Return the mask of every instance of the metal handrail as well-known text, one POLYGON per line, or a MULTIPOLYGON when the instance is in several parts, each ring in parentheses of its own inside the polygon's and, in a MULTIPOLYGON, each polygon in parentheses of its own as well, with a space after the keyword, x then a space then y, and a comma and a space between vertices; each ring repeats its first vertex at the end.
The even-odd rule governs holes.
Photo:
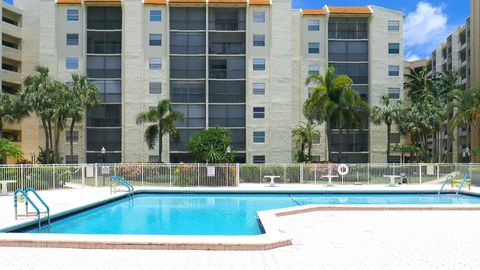
POLYGON ((467 180, 471 178, 469 176, 465 174, 463 179, 459 187, 456 192, 456 195, 458 195, 461 189, 467 180))
POLYGON ((25 188, 25 192, 28 196, 28 192, 32 192, 43 205, 46 209, 47 217, 49 226, 50 224, 50 209, 49 207, 45 202, 40 196, 34 188, 27 188, 26 190, 25 188))
POLYGON ((113 188, 113 183, 116 182, 117 182, 127 187, 129 193, 131 193, 134 191, 134 187, 129 182, 118 176, 114 176, 116 175, 110 177, 110 192, 112 195, 112 189, 116 194, 116 188, 113 188))
POLYGON ((29 217, 28 204, 29 203, 35 208, 38 224, 38 229, 42 228, 41 227, 41 214, 46 212, 41 212, 37 205, 34 203, 28 195, 28 191, 33 191, 34 193, 41 202, 46 206, 47 210, 47 214, 49 225, 50 221, 49 208, 36 192, 33 188, 30 188, 26 190, 18 189, 14 192, 14 202, 15 216, 15 220, 17 220, 18 216, 22 216, 29 217), (25 197, 26 201, 25 203, 26 207, 26 211, 25 215, 18 215, 18 208, 17 195, 20 193, 25 197))
POLYGON ((439 196, 443 190, 449 179, 453 178, 453 176, 449 174, 444 181, 438 193, 439 196))

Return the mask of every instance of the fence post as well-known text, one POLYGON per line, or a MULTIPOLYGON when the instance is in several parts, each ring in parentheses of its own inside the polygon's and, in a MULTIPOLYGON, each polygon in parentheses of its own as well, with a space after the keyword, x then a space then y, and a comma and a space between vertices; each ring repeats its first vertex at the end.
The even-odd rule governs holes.
POLYGON ((422 166, 423 165, 419 164, 419 183, 422 184, 422 166))
POLYGON ((95 175, 95 187, 98 187, 98 164, 93 165, 95 166, 94 169, 95 167, 94 171, 95 175))
POLYGON ((55 191, 56 176, 56 166, 54 163, 52 166, 52 184, 53 184, 52 186, 55 191))
POLYGON ((141 177, 142 187, 144 187, 144 165, 145 164, 141 163, 141 177))
POLYGON ((367 163, 367 183, 370 184, 370 163, 367 163))
POLYGON ((197 187, 201 186, 200 185, 200 175, 199 173, 200 169, 200 164, 197 163, 197 187))
POLYGON ((81 174, 82 188, 84 188, 85 184, 85 174, 86 164, 82 164, 81 167, 82 167, 81 170, 81 174))
POLYGON ((237 188, 240 184, 240 164, 238 163, 236 163, 236 180, 237 188))
POLYGON ((437 164, 437 180, 441 179, 440 178, 440 166, 441 165, 437 164))
POLYGON ((169 185, 171 188, 172 184, 172 170, 171 163, 168 164, 169 170, 169 185))
POLYGON ((21 187, 22 189, 26 188, 24 186, 24 169, 23 164, 20 164, 20 173, 21 183, 21 187))
POLYGON ((303 177, 304 179, 304 175, 303 175, 304 173, 303 168, 304 164, 302 162, 300 165, 300 182, 302 185, 304 181, 303 177))

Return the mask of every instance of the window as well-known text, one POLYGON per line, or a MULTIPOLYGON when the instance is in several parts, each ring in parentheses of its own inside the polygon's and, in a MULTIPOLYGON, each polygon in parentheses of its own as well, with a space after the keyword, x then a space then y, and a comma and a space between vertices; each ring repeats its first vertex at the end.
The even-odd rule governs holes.
POLYGON ((395 144, 399 144, 401 140, 401 137, 399 133, 391 133, 390 136, 390 143, 395 144))
POLYGON ((253 70, 265 70, 265 59, 261 58, 254 58, 253 61, 253 70))
POLYGON ((161 70, 162 68, 162 62, 161 58, 150 58, 149 61, 149 69, 152 70, 161 70))
POLYGON ((388 53, 391 54, 399 54, 400 50, 400 44, 398 43, 389 43, 388 46, 388 53))
POLYGON ((328 57, 329 61, 340 61, 338 62, 347 61, 357 62, 364 61, 368 61, 369 50, 368 47, 368 41, 340 41, 336 40, 334 41, 330 40, 328 43, 328 57))
POLYGON ((400 88, 388 88, 388 93, 389 99, 399 99, 400 97, 400 88))
POLYGON ((79 67, 79 61, 77 57, 67 57, 66 60, 66 69, 69 70, 77 70, 79 67))
POLYGON ((78 155, 72 155, 74 156, 68 155, 66 155, 65 158, 65 163, 68 164, 78 164, 78 155))
POLYGON ((160 159, 158 155, 149 155, 149 161, 152 162, 159 163, 160 161, 160 159))
POLYGON ((253 83, 253 94, 256 95, 264 95, 265 93, 265 83, 253 83))
POLYGON ((150 10, 150 21, 152 22, 157 21, 161 21, 162 19, 162 15, 161 10, 150 10))
POLYGON ((79 41, 79 35, 75 33, 76 34, 72 33, 67 33, 66 36, 66 45, 78 45, 79 41))
POLYGON ((400 25, 400 21, 396 20, 389 20, 388 23, 388 31, 391 32, 399 32, 400 25))
POLYGON ((265 35, 261 34, 254 34, 253 37, 253 46, 256 46, 261 47, 265 46, 265 35))
POLYGON ((320 66, 316 65, 309 65, 308 69, 308 73, 309 75, 314 74, 315 74, 319 75, 320 73, 320 66))
POLYGON ((317 42, 309 42, 308 45, 308 53, 311 54, 319 54, 320 44, 317 42))
MULTIPOLYGON (((79 140, 79 132, 77 131, 73 131, 73 142, 78 142, 79 140)), ((66 131, 66 142, 70 142, 70 133, 71 135, 70 131, 66 131)))
POLYGON ((320 144, 320 135, 314 135, 313 138, 313 144, 320 144))
POLYGON ((314 91, 314 88, 312 87, 308 87, 308 98, 312 98, 311 97, 314 91))
POLYGON ((253 107, 253 118, 260 119, 265 118, 265 108, 263 107, 253 107))
POLYGON ((265 156, 263 155, 259 155, 257 156, 253 156, 253 163, 256 164, 261 164, 265 163, 265 156))
POLYGON ((253 134, 253 143, 265 143, 265 132, 263 131, 254 131, 253 134))
POLYGON ((150 82, 149 85, 149 93, 152 94, 161 94, 162 86, 161 82, 150 82))
POLYGON ((391 76, 399 76, 399 72, 400 70, 399 66, 390 65, 388 71, 388 75, 391 76))
POLYGON ((265 22, 265 11, 254 11, 253 14, 253 21, 258 23, 262 23, 265 22))
POLYGON ((161 46, 162 44, 162 35, 160 34, 150 34, 149 37, 149 45, 152 46, 161 46))
POLYGON ((67 21, 78 21, 79 19, 79 11, 76 9, 68 9, 67 12, 67 21))
POLYGON ((320 25, 319 27, 320 21, 318 20, 308 20, 308 31, 319 31, 320 29, 320 25))

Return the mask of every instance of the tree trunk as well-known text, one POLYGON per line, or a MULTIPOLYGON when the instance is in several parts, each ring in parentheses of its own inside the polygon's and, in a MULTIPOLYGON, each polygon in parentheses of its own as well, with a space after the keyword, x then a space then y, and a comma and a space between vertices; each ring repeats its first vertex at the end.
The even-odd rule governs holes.
POLYGON ((55 126, 54 143, 54 153, 55 158, 54 160, 56 164, 60 163, 59 148, 59 142, 61 130, 60 127, 60 120, 57 120, 57 122, 55 126))
POLYGON ((0 117, 0 139, 4 138, 3 137, 3 121, 0 117))
MULTIPOLYGON (((53 152, 53 144, 52 127, 51 120, 47 120, 48 133, 49 147, 48 151, 50 156, 50 152, 54 153, 53 152)), ((47 162, 50 164, 54 162, 52 161, 56 158, 51 156, 50 157, 47 162)))
POLYGON ((326 141, 327 139, 326 148, 326 158, 328 162, 331 162, 330 151, 331 148, 330 143, 330 131, 331 133, 330 126, 330 122, 328 119, 326 122, 326 141))
POLYGON ((42 125, 44 130, 45 136, 45 150, 44 148, 45 154, 45 161, 48 165, 50 158, 50 153, 49 148, 50 150, 50 144, 48 126, 45 119, 42 119, 42 125))
POLYGON ((339 127, 340 143, 339 153, 339 157, 337 161, 339 164, 342 160, 343 150, 343 127, 342 118, 340 115, 339 120, 339 127))
POLYGON ((391 162, 390 161, 389 159, 390 157, 390 145, 391 129, 391 124, 387 123, 387 163, 391 162))
POLYGON ((75 121, 72 117, 70 128, 70 134, 69 138, 70 144, 70 155, 72 159, 73 156, 73 134, 75 123, 75 121))
POLYGON ((162 143, 163 133, 162 128, 160 126, 160 122, 159 125, 159 137, 158 135, 159 139, 158 147, 159 151, 158 149, 159 157, 159 163, 162 163, 162 155, 163 141, 162 143))
POLYGON ((310 143, 308 146, 308 161, 311 161, 311 152, 312 146, 310 143))

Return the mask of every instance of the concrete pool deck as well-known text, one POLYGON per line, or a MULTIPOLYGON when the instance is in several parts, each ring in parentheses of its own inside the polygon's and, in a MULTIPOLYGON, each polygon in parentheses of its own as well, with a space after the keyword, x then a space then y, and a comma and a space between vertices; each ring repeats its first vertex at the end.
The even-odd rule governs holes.
MULTIPOLYGON (((388 206, 369 205, 357 206, 335 205, 310 205, 258 212, 266 234, 255 236, 181 236, 147 235, 80 235, 58 234, 20 234, 14 233, 0 234, 0 246, 43 247, 83 248, 88 249, 96 248, 109 249, 174 249, 231 250, 263 250, 291 245, 295 240, 278 217, 320 211, 379 211, 404 210, 408 211, 419 210, 480 210, 480 205, 456 205, 388 206)), ((345 185, 330 187, 326 187, 322 185, 309 185, 281 184, 273 188, 263 184, 244 184, 236 188, 167 188, 161 187, 141 188, 140 190, 217 192, 309 192, 315 191, 322 192, 349 192, 356 193, 379 192, 436 192, 441 187, 438 185, 405 185, 394 187, 387 187, 383 185, 345 185)), ((68 189, 39 192, 51 208, 51 215, 55 216, 84 206, 115 198, 125 194, 110 195, 109 188, 84 188, 82 189, 68 189)), ((14 221, 13 196, 0 197, 0 229, 18 225, 34 219, 32 218, 14 221)), ((471 192, 480 194, 480 188, 473 187, 471 192)), ((451 191, 447 187, 444 191, 451 191)))

